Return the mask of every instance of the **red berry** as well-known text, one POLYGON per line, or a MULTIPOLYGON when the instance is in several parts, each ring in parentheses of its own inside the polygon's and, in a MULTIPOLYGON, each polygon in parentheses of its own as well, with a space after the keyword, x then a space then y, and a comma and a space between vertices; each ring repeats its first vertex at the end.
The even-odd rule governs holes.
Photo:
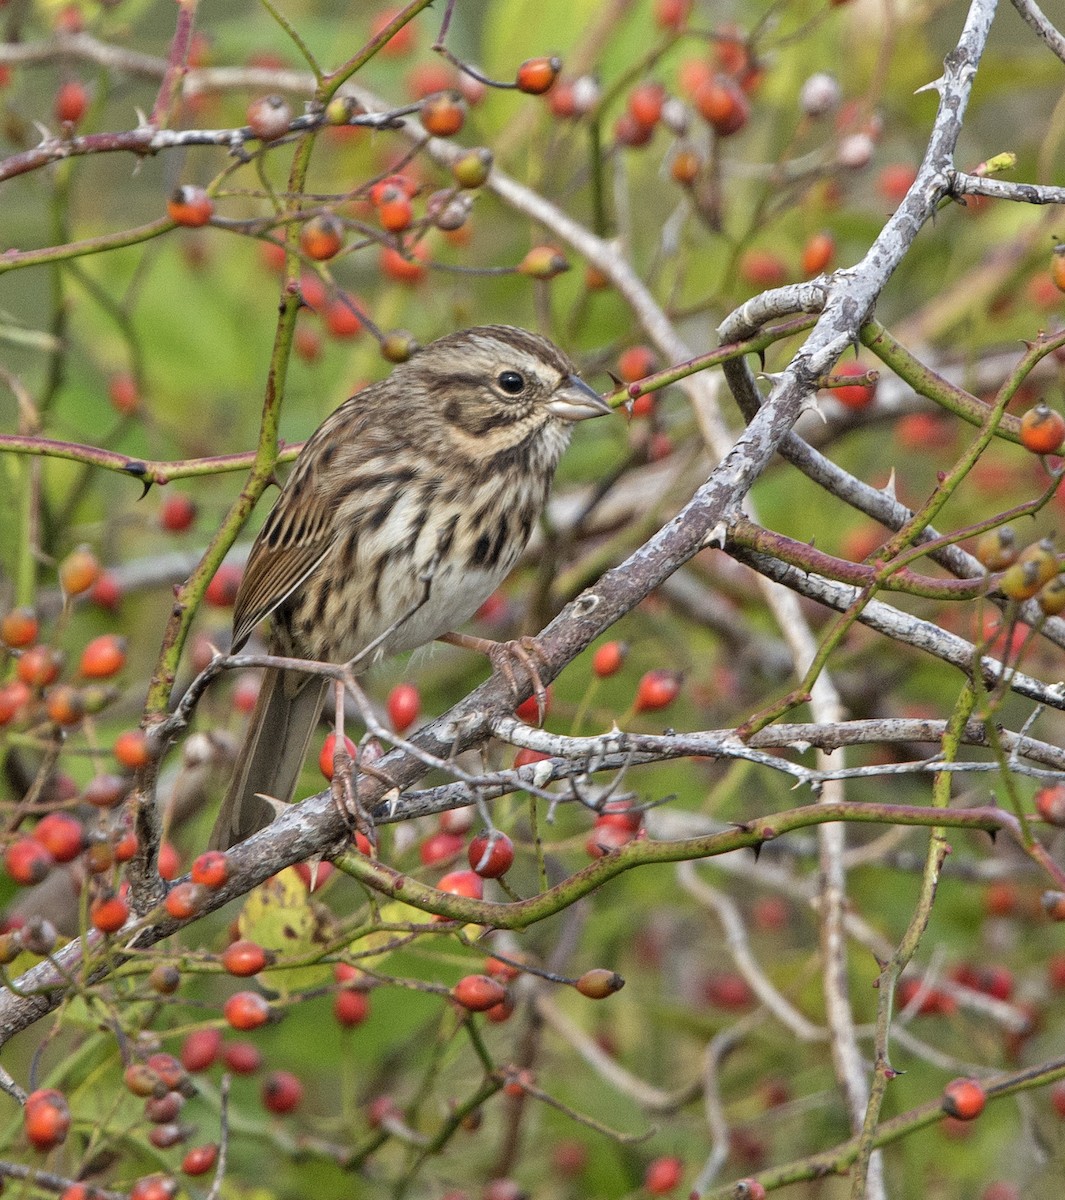
POLYGON ((327 329, 333 337, 340 339, 347 339, 354 338, 362 330, 362 322, 356 310, 356 306, 341 294, 330 302, 325 313, 325 321, 327 329))
POLYGON ((85 647, 82 653, 79 668, 81 675, 86 678, 108 678, 120 671, 126 662, 126 639, 115 634, 105 634, 92 639, 85 647))
POLYGON ((482 1012, 502 1002, 506 997, 506 989, 498 981, 486 975, 469 975, 460 980, 451 990, 452 997, 463 1007, 472 1012, 482 1012))
POLYGON ((499 878, 509 870, 514 860, 514 849, 511 839, 497 830, 494 834, 482 833, 472 840, 468 848, 468 859, 471 869, 484 878, 499 878))
POLYGON ((182 1172, 187 1175, 196 1176, 205 1174, 212 1170, 218 1157, 218 1145, 214 1143, 210 1143, 191 1148, 186 1154, 182 1162, 182 1172))
POLYGON ((942 1101, 942 1108, 948 1115, 959 1120, 972 1120, 979 1116, 986 1104, 986 1093, 979 1082, 971 1078, 958 1078, 949 1083, 944 1090, 942 1101))
POLYGON ((137 1180, 129 1191, 129 1200, 172 1200, 177 1195, 178 1187, 175 1181, 169 1177, 161 1174, 154 1174, 137 1180))
MULTIPOLYGON (((412 22, 408 22, 392 35, 380 50, 381 55, 385 57, 405 57, 415 48, 417 37, 416 29, 412 22)), ((371 26, 371 37, 377 37, 402 11, 398 8, 389 8, 376 15, 371 26)))
POLYGON ((639 682, 634 707, 634 712, 656 711, 669 706, 680 692, 681 676, 676 672, 660 669, 646 672, 639 682))
POLYGON ((632 119, 642 126, 652 128, 660 121, 666 92, 660 83, 648 81, 636 86, 629 94, 627 101, 627 110, 632 119))
POLYGON ((168 914, 176 920, 186 920, 196 915, 202 910, 205 890, 198 884, 187 881, 175 885, 168 893, 164 902, 164 906, 168 914))
POLYGON ((0 687, 0 726, 6 725, 19 715, 31 698, 30 688, 21 680, 17 680, 0 687))
POLYGON ((269 1020, 270 1010, 267 1001, 257 993, 246 991, 236 993, 227 999, 223 1007, 223 1015, 232 1028, 247 1031, 260 1027, 269 1020))
POLYGON ((216 1028, 210 1027, 191 1031, 186 1037, 181 1047, 180 1058, 183 1068, 189 1073, 206 1071, 217 1062, 222 1046, 222 1032, 216 1028))
POLYGON ((258 1048, 251 1043, 238 1041, 226 1044, 223 1048, 222 1055, 225 1066, 234 1073, 240 1075, 252 1074, 258 1070, 262 1064, 262 1055, 258 1048))
POLYGON ((217 570, 207 587, 204 597, 207 604, 214 607, 229 608, 233 606, 238 592, 243 573, 242 568, 236 564, 224 563, 217 570))
POLYGON ((586 853, 593 858, 599 858, 618 849, 632 841, 635 836, 633 832, 617 824, 605 822, 599 817, 587 838, 585 844, 586 853))
POLYGON ((62 665, 62 654, 53 647, 39 644, 25 649, 17 661, 16 672, 19 680, 30 687, 43 688, 54 682, 58 678, 62 665))
POLYGON ((417 283, 424 277, 426 270, 423 264, 428 255, 423 243, 419 243, 408 249, 408 258, 392 247, 387 245, 381 248, 379 263, 381 271, 390 278, 400 282, 417 283))
POLYGON ((8 647, 21 648, 28 646, 36 641, 39 630, 38 620, 30 607, 20 607, 6 613, 0 621, 0 638, 8 647))
POLYGON ((221 962, 226 971, 235 976, 242 977, 252 976, 262 971, 274 957, 258 944, 247 940, 237 940, 226 947, 221 956, 221 962))
POLYGON ((692 0, 655 0, 654 7, 654 21, 660 28, 675 32, 683 28, 687 23, 692 7, 692 0))
POLYGON ((749 283, 760 288, 771 288, 781 286, 787 279, 787 268, 780 256, 770 251, 757 249, 751 249, 744 252, 739 259, 738 268, 741 277, 749 283))
POLYGON ((79 855, 85 846, 85 831, 80 821, 67 813, 54 812, 48 814, 39 821, 33 832, 33 838, 46 848, 56 862, 70 862, 79 855))
POLYGON ((120 371, 112 375, 108 381, 108 397, 113 408, 122 415, 131 415, 137 411, 140 405, 140 396, 136 380, 130 372, 120 371))
POLYGON ((656 368, 656 357, 654 353, 648 346, 638 345, 627 349, 620 354, 617 363, 618 374, 625 383, 631 383, 645 378, 653 373, 656 368))
POLYGON ((163 841, 160 846, 157 866, 161 878, 168 881, 175 879, 181 872, 181 861, 176 847, 170 841, 163 841))
POLYGON ((483 883, 481 877, 471 870, 457 870, 444 875, 437 884, 438 889, 447 893, 479 900, 483 898, 483 883))
POLYGON ((644 1179, 644 1187, 652 1195, 664 1195, 674 1190, 680 1183, 683 1173, 683 1163, 679 1158, 671 1156, 664 1156, 651 1160, 646 1169, 644 1179))
MULTIPOLYGON (((319 767, 322 774, 327 780, 332 780, 334 772, 334 765, 336 741, 336 733, 330 733, 326 737, 319 755, 319 767)), ((355 743, 349 738, 345 736, 345 746, 350 757, 354 760, 357 750, 355 743)))
POLYGON ((302 1083, 292 1072, 277 1070, 270 1073, 262 1082, 261 1097, 264 1108, 273 1113, 280 1115, 292 1112, 299 1104, 302 1099, 304 1090, 302 1083))
POLYGON ((917 172, 915 168, 907 164, 898 163, 887 165, 881 170, 877 180, 877 189, 885 199, 896 205, 902 202, 910 188, 916 180, 917 172))
POLYGON ((62 684, 49 689, 46 698, 46 709, 50 719, 60 726, 71 726, 78 724, 83 718, 86 708, 84 695, 71 685, 62 684))
POLYGON ((172 193, 167 202, 167 212, 170 219, 180 226, 196 228, 206 225, 210 220, 214 211, 214 203, 203 187, 192 185, 181 185, 172 193))
POLYGON ((517 769, 538 762, 548 760, 551 756, 545 753, 526 748, 522 748, 516 754, 514 760, 514 767, 517 769))
POLYGON ((671 178, 677 183, 683 186, 690 186, 697 178, 703 166, 702 159, 696 151, 687 146, 682 146, 675 151, 671 157, 669 166, 671 178))
POLYGON ((61 84, 56 93, 53 105, 54 115, 58 121, 74 125, 78 123, 84 115, 87 109, 89 101, 88 93, 84 85, 77 81, 71 80, 61 84))
POLYGON ((370 1004, 368 995, 364 991, 347 988, 334 995, 334 1016, 338 1023, 345 1028, 353 1028, 364 1022, 368 1017, 370 1004))
POLYGON ((520 65, 515 81, 519 90, 529 94, 543 94, 551 88, 557 78, 562 66, 561 60, 556 57, 540 57, 527 60, 520 65))
MULTIPOLYGON (((539 723, 540 715, 537 697, 532 695, 515 707, 515 715, 526 723, 539 723)), ((545 717, 550 712, 552 700, 552 690, 549 684, 545 693, 543 713, 545 717)))
POLYGON ((44 879, 54 864, 53 854, 35 838, 23 837, 9 844, 4 853, 4 861, 6 870, 11 879, 21 886, 32 886, 44 879))
POLYGON ((398 734, 402 734, 413 725, 419 716, 421 703, 419 690, 413 684, 403 683, 393 688, 388 696, 387 705, 390 720, 393 728, 398 734))
POLYGON ((749 985, 739 974, 729 971, 722 971, 711 974, 706 980, 703 986, 704 997, 711 1006, 729 1011, 735 1011, 747 1008, 754 1001, 754 995, 749 985))
POLYGON ((436 866, 449 861, 461 853, 464 845, 464 839, 461 834, 447 832, 441 830, 425 838, 419 846, 419 856, 422 863, 427 866, 436 866))
POLYGON ((413 207, 410 199, 404 191, 391 184, 378 194, 376 202, 378 220, 382 228, 390 232, 399 233, 409 228, 413 220, 413 207))
MULTIPOLYGON (((846 407, 854 409, 863 409, 873 402, 875 394, 875 384, 862 383, 831 388, 829 394, 846 407)), ((833 373, 838 377, 864 375, 869 368, 860 362, 848 361, 837 363, 833 373)))
POLYGON ((161 527, 168 532, 183 532, 189 529, 194 522, 197 514, 197 507, 194 501, 186 494, 179 492, 168 492, 161 508, 159 518, 161 527))
POLYGON ((229 877, 229 858, 223 851, 207 851, 197 857, 192 864, 190 875, 193 882, 210 889, 215 890, 223 886, 229 877))
POLYGON ((100 607, 110 612, 116 611, 122 597, 121 586, 115 576, 107 570, 100 574, 89 593, 91 601, 100 607))
POLYGON ((1065 1120, 1065 1080, 1060 1080, 1052 1086, 1050 1093, 1051 1102, 1058 1116, 1065 1120))

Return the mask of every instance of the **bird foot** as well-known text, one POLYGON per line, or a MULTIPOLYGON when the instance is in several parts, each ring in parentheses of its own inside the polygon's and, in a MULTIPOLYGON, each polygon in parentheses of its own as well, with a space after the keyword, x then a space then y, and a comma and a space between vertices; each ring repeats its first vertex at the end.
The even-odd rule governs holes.
POLYGON ((549 667, 548 660, 535 638, 527 636, 512 640, 501 642, 465 634, 449 633, 440 636, 439 640, 481 653, 488 657, 495 671, 503 676, 511 690, 516 703, 522 699, 530 684, 537 704, 537 724, 542 725, 547 710, 547 692, 540 673, 540 666, 549 667), (523 670, 527 678, 519 683, 515 672, 516 662, 523 670))
POLYGON ((343 738, 338 738, 334 751, 334 768, 330 786, 330 794, 341 816, 356 841, 361 834, 376 852, 377 837, 372 818, 362 803, 354 783, 355 769, 380 778, 383 773, 373 770, 366 762, 353 759, 343 738))

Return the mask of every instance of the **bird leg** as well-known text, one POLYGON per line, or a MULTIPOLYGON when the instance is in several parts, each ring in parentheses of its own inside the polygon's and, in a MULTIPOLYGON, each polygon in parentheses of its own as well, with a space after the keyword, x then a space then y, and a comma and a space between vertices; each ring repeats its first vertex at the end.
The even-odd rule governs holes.
POLYGON ((537 706, 538 724, 542 725, 546 713, 547 695, 535 658, 546 668, 550 665, 542 649, 534 638, 527 636, 512 640, 501 642, 462 633, 449 632, 439 636, 438 640, 483 654, 488 657, 494 669, 504 677, 509 686, 516 702, 522 695, 524 687, 518 683, 514 669, 515 661, 523 668, 532 687, 537 706))
MULTIPOLYGON (((335 684, 335 699, 333 773, 330 783, 330 792, 333 800, 346 824, 357 833, 362 833, 375 849, 377 844, 376 832, 371 817, 362 804, 353 781, 353 759, 348 749, 344 728, 344 706, 345 688, 343 682, 339 680, 335 684)), ((364 764, 359 764, 360 770, 366 770, 364 764)))

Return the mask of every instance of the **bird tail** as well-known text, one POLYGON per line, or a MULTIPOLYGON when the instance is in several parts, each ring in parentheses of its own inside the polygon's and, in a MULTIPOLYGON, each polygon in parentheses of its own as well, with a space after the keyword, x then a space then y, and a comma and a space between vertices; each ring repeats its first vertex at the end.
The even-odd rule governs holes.
POLYGON ((310 743, 316 729, 329 681, 318 677, 297 678, 276 669, 267 669, 246 736, 210 839, 210 848, 225 850, 264 827, 274 819, 275 809, 262 796, 281 802, 291 801, 310 743))

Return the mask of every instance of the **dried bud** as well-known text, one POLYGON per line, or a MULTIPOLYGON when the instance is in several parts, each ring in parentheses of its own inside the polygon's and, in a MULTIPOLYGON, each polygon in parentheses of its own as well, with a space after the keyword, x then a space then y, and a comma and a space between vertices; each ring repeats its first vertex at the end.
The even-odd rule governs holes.
POLYGON ((805 81, 800 92, 800 107, 804 115, 815 119, 829 114, 837 108, 842 98, 841 88, 837 80, 827 73, 820 72, 812 75, 805 81))
POLYGON ((590 75, 584 75, 575 80, 572 85, 572 101, 575 115, 582 116, 589 112, 598 104, 601 97, 601 88, 597 79, 590 75))
POLYGON ((687 105, 677 97, 669 97, 662 106, 661 119, 664 126, 677 137, 686 137, 690 126, 691 112, 687 105))
POLYGON ((462 227, 466 222, 472 208, 472 199, 467 195, 454 193, 453 189, 443 189, 431 194, 428 199, 426 209, 428 215, 436 226, 445 231, 451 231, 462 227))
POLYGON ((863 168, 870 162, 874 151, 874 143, 872 138, 864 133, 854 133, 841 139, 837 151, 837 160, 840 166, 855 170, 863 168))

